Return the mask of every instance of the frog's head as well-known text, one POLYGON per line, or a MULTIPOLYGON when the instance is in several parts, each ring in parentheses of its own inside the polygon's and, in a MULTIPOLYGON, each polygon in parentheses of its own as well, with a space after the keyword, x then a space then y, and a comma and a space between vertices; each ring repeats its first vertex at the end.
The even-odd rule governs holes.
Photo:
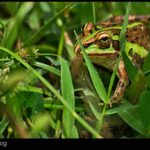
MULTIPOLYGON (((99 26, 95 26, 91 23, 87 23, 83 28, 83 31, 81 39, 80 39, 83 45, 86 52, 89 56, 91 58, 92 62, 105 67, 111 70, 115 63, 119 55, 119 48, 118 35, 114 35, 114 31, 113 33, 112 30, 108 28, 109 29, 103 29, 103 28, 99 26)), ((79 54, 81 51, 80 46, 77 44, 75 48, 75 52, 79 54)))

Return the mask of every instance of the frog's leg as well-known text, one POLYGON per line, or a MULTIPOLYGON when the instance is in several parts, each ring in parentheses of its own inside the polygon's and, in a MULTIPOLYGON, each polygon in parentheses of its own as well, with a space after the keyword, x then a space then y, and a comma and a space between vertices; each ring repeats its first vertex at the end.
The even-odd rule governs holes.
POLYGON ((120 101, 124 94, 124 91, 125 93, 127 87, 129 83, 128 77, 126 72, 123 60, 122 59, 119 63, 119 66, 117 72, 119 78, 119 82, 118 83, 115 91, 113 96, 112 96, 109 104, 110 104, 111 107, 113 103, 116 103, 120 101))

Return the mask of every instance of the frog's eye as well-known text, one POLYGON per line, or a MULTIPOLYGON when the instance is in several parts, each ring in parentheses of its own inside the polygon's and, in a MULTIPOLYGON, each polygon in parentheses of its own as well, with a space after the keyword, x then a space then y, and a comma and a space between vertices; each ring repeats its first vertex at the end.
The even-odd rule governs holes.
POLYGON ((98 34, 96 37, 96 44, 98 44, 99 48, 106 49, 104 48, 109 48, 112 42, 112 39, 110 34, 106 33, 100 33, 102 34, 98 34))
POLYGON ((101 41, 105 42, 106 41, 107 41, 109 37, 105 36, 101 38, 101 41))
POLYGON ((95 28, 93 23, 89 22, 91 23, 88 23, 82 26, 82 32, 83 36, 85 36, 91 34, 93 29, 95 28))

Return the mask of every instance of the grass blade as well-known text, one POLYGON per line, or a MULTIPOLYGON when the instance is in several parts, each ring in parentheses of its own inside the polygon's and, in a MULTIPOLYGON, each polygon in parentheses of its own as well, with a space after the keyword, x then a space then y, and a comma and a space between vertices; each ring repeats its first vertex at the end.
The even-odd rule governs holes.
POLYGON ((141 94, 139 100, 140 98, 139 107, 139 115, 143 125, 145 129, 145 134, 148 138, 150 135, 150 120, 149 116, 150 112, 150 91, 147 90, 145 91, 141 94))
POLYGON ((98 74, 98 73, 95 68, 90 59, 84 50, 84 48, 81 42, 77 36, 77 34, 74 30, 75 34, 75 35, 79 45, 80 45, 83 56, 87 65, 87 67, 89 71, 91 78, 97 93, 98 93, 98 95, 102 101, 106 102, 107 94, 107 93, 103 84, 98 74))
POLYGON ((130 8, 130 3, 129 1, 128 8, 127 6, 125 17, 122 28, 119 39, 120 43, 120 46, 121 52, 125 50, 126 39, 125 35, 128 23, 129 12, 130 8))
POLYGON ((46 64, 39 62, 34 62, 33 65, 41 68, 51 72, 56 75, 59 76, 60 76, 60 71, 57 69, 46 64))
POLYGON ((31 36, 32 37, 28 39, 24 44, 24 46, 31 45, 37 42, 44 34, 46 30, 50 28, 51 25, 58 16, 64 12, 64 10, 65 10, 72 6, 73 3, 69 3, 65 8, 61 10, 55 15, 47 21, 47 23, 43 26, 35 33, 31 36))
POLYGON ((124 62, 128 75, 130 79, 130 81, 133 81, 134 78, 137 73, 137 69, 135 68, 130 60, 126 54, 124 50, 122 53, 122 54, 124 62))
POLYGON ((95 4, 96 3, 92 2, 93 15, 93 19, 94 25, 96 23, 96 19, 95 10, 95 4))
POLYGON ((7 28, 6 27, 5 35, 2 41, 2 46, 6 46, 5 47, 10 49, 10 47, 11 49, 14 43, 17 38, 18 34, 24 19, 28 12, 33 8, 34 4, 33 2, 25 2, 23 3, 22 3, 15 16, 10 21, 7 28))
MULTIPOLYGON (((75 110, 75 104, 74 93, 73 86, 72 82, 71 75, 67 61, 65 61, 62 57, 61 59, 61 90, 63 98, 65 99, 68 104, 72 109, 74 112, 75 110)), ((62 120, 63 128, 63 136, 66 138, 71 138, 71 134, 73 127, 74 123, 74 119, 72 115, 68 110, 66 107, 64 107, 63 112, 62 120)))
POLYGON ((61 36, 59 41, 61 41, 59 43, 57 55, 60 56, 61 56, 63 52, 64 40, 64 27, 62 27, 61 32, 61 36))
POLYGON ((150 73, 150 52, 149 52, 144 62, 143 67, 142 69, 145 74, 150 73))
POLYGON ((145 129, 141 121, 137 115, 136 117, 137 112, 137 108, 135 106, 134 108, 125 110, 122 109, 122 110, 118 112, 119 116, 130 126, 135 130, 143 135, 145 134, 145 129))
POLYGON ((127 95, 130 102, 130 103, 135 104, 139 103, 138 102, 139 97, 142 92, 146 89, 147 82, 145 77, 142 71, 140 70, 138 70, 138 71, 131 83, 127 91, 127 95))

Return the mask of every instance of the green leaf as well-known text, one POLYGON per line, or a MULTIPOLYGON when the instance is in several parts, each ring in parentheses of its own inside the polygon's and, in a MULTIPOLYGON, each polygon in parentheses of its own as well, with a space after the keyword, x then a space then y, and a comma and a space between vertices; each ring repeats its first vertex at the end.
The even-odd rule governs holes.
POLYGON ((76 138, 80 138, 79 137, 78 131, 76 126, 74 125, 72 129, 71 136, 72 137, 78 139, 76 138))
POLYGON ((130 8, 130 3, 129 1, 128 7, 127 7, 124 21, 122 27, 119 39, 120 43, 120 48, 122 53, 125 49, 126 39, 125 35, 128 23, 129 12, 130 8))
MULTIPOLYGON (((65 99, 68 104, 72 109, 74 112, 75 110, 75 104, 74 93, 72 81, 71 75, 67 61, 65 61, 62 57, 61 60, 61 90, 63 98, 65 99)), ((65 137, 66 138, 71 138, 71 134, 74 123, 74 118, 70 112, 69 112, 67 108, 64 107, 63 112, 62 122, 63 126, 63 134, 65 137)))
POLYGON ((95 68, 90 59, 86 53, 83 46, 81 42, 77 36, 76 32, 75 31, 75 35, 79 45, 80 45, 83 56, 87 65, 88 71, 89 69, 90 76, 91 78, 97 93, 98 93, 98 95, 102 100, 102 101, 106 102, 107 94, 107 93, 103 84, 98 74, 98 73, 95 68))
POLYGON ((60 38, 59 43, 57 54, 59 56, 61 56, 63 52, 64 40, 64 27, 62 26, 61 30, 61 34, 60 38))
POLYGON ((45 132, 39 131, 34 131, 36 130, 32 131, 31 130, 30 135, 32 138, 45 139, 49 138, 45 132))
POLYGON ((16 14, 10 21, 6 29, 5 33, 5 37, 2 41, 2 45, 6 47, 7 48, 12 48, 13 45, 15 41, 16 40, 22 25, 23 21, 25 17, 33 7, 34 5, 34 3, 32 2, 25 2, 21 3, 21 4, 16 14))
POLYGON ((130 60, 126 54, 124 50, 122 53, 122 54, 124 61, 127 72, 127 73, 129 77, 131 82, 132 82, 134 78, 137 73, 137 69, 135 68, 130 60))
POLYGON ((44 105, 43 98, 42 94, 29 92, 20 92, 16 94, 16 99, 17 99, 19 103, 21 108, 24 109, 24 110, 27 114, 27 116, 32 118, 33 117, 44 110, 44 105))
POLYGON ((19 103, 18 99, 17 99, 15 94, 10 94, 10 93, 6 95, 6 104, 7 108, 10 112, 11 114, 12 112, 13 117, 15 117, 17 121, 18 121, 22 120, 23 121, 22 115, 21 108, 19 104, 19 103))
POLYGON ((150 73, 150 52, 149 52, 144 62, 143 67, 142 69, 145 74, 150 73))
POLYGON ((0 138, 6 128, 9 122, 4 116, 0 122, 0 138))
POLYGON ((137 105, 133 105, 130 103, 128 102, 130 101, 128 101, 124 99, 123 101, 122 99, 122 104, 121 104, 118 106, 117 107, 106 110, 106 115, 110 115, 118 113, 123 110, 127 110, 131 108, 137 108, 137 105))
POLYGON ((147 82, 145 77, 142 71, 139 69, 136 75, 135 76, 135 77, 132 81, 127 91, 127 96, 129 100, 132 104, 137 104, 138 100, 139 97, 142 92, 142 91, 146 89, 147 82))
POLYGON ((57 69, 46 64, 39 62, 38 63, 37 61, 33 63, 33 65, 41 68, 51 72, 58 76, 60 76, 60 71, 57 69))
POLYGON ((64 10, 65 10, 72 6, 73 3, 69 3, 67 6, 58 12, 55 14, 57 15, 55 15, 48 20, 38 31, 31 36, 31 38, 30 38, 26 41, 24 45, 26 46, 29 45, 36 43, 44 34, 47 29, 48 31, 50 27, 54 21, 58 16, 64 12, 64 10))
POLYGON ((50 118, 48 113, 40 113, 34 117, 33 122, 33 131, 46 131, 44 132, 48 131, 48 130, 50 126, 50 118))
POLYGON ((138 115, 138 112, 137 107, 134 107, 130 109, 124 109, 126 110, 122 109, 122 110, 118 112, 118 115, 130 126, 135 130, 140 133, 140 134, 145 135, 145 128, 142 123, 138 115))
POLYGON ((86 96, 88 101, 87 101, 90 107, 92 112, 96 119, 97 118, 99 121, 101 114, 100 110, 101 112, 101 110, 98 104, 98 101, 96 95, 95 97, 95 93, 94 93, 88 89, 87 88, 83 91, 85 96, 86 96))
POLYGON ((92 2, 93 15, 93 21, 95 25, 96 21, 96 14, 95 16, 96 12, 95 8, 95 4, 96 3, 92 2))
POLYGON ((146 79, 148 88, 150 89, 150 74, 146 79))
POLYGON ((145 91, 140 95, 139 100, 140 100, 139 103, 139 115, 145 129, 146 133, 146 135, 149 135, 150 137, 150 115, 149 117, 150 111, 150 91, 147 90, 145 91))

